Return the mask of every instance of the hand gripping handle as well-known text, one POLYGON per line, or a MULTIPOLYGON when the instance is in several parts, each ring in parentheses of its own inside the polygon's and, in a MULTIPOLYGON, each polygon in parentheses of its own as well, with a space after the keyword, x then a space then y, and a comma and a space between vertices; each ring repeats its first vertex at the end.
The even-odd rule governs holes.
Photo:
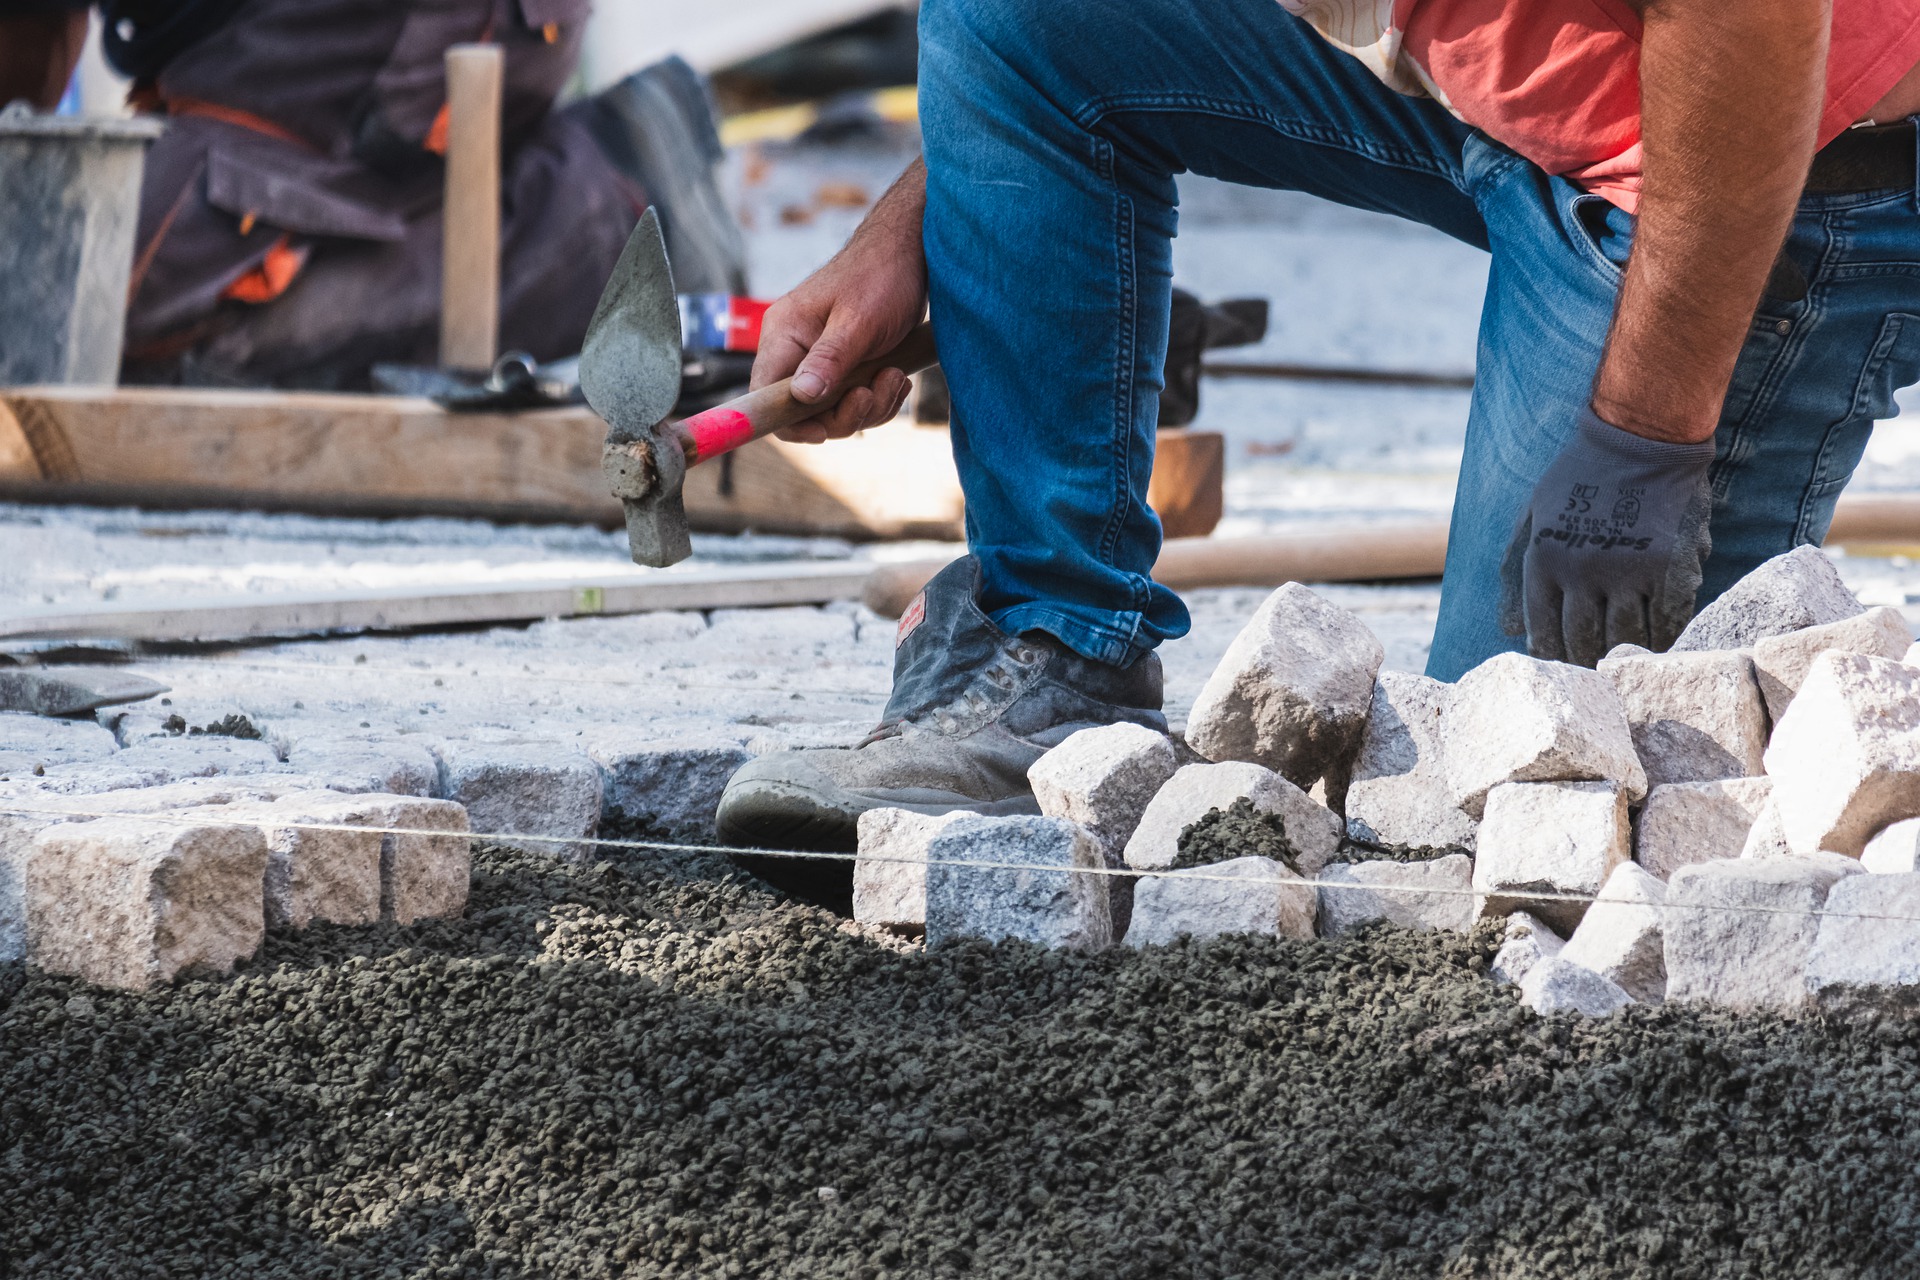
POLYGON ((880 370, 894 367, 908 374, 918 373, 937 362, 931 326, 923 322, 889 353, 857 366, 828 397, 810 404, 793 398, 790 377, 706 410, 671 426, 680 439, 688 467, 818 415, 837 403, 849 388, 868 385, 880 370))

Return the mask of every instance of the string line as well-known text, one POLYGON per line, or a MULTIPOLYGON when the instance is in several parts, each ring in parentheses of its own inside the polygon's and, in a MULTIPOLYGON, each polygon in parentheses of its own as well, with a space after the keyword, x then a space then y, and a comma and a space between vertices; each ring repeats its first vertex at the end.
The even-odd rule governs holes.
MULTIPOLYGON (((1493 891, 1446 886, 1378 885, 1304 877, 1291 881, 1275 881, 1268 877, 1223 875, 1196 868, 1150 870, 1087 866, 1049 866, 1005 861, 902 856, 730 846, 592 836, 566 836, 513 832, 480 832, 430 828, 319 822, 248 814, 225 818, 218 815, 188 816, 178 812, 144 813, 0 805, 0 812, 30 817, 105 819, 137 818, 183 826, 224 825, 339 833, 414 836, 567 846, 589 845, 634 850, 926 867, 940 866, 980 871, 1010 871, 1134 878, 1164 878, 1248 886, 1264 881, 1294 888, 1378 894, 1511 899, 1524 902, 1636 905, 1664 908, 1662 904, 1556 890, 1521 888, 1493 891)), ((1920 916, 1866 912, 1811 911, 1758 904, 1699 904, 1673 908, 1678 910, 1881 921, 1920 924, 1920 916)))

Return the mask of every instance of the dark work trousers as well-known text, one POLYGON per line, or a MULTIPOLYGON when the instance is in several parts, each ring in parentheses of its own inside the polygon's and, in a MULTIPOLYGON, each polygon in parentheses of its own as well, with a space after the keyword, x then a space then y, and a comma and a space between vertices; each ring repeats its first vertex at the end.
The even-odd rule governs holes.
POLYGON ((128 321, 125 376, 134 381, 361 388, 374 362, 432 363, 436 360, 441 274, 445 49, 458 42, 485 41, 502 45, 506 60, 503 136, 501 346, 549 359, 577 352, 602 285, 645 205, 645 194, 609 162, 588 129, 589 102, 555 111, 553 103, 577 61, 587 0, 248 0, 226 25, 169 62, 146 92, 169 116, 169 129, 148 156, 128 321))

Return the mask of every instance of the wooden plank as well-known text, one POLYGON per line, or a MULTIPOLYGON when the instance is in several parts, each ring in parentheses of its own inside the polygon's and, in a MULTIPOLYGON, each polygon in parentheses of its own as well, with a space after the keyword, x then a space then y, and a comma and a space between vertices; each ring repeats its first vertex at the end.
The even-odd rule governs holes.
POLYGON ((1839 500, 1825 542, 1830 545, 1841 544, 1852 547, 1875 543, 1894 543, 1910 545, 1920 541, 1920 493, 1863 491, 1856 493, 1843 493, 1839 500))
POLYGON ((41 478, 0 478, 0 494, 12 499, 305 510, 328 514, 446 514, 619 523, 619 505, 608 494, 598 466, 605 425, 583 408, 516 414, 451 415, 424 398, 155 388, 34 387, 0 392, 14 431, 30 442, 41 478))
POLYGON ((39 485, 45 478, 33 447, 20 421, 11 410, 4 399, 0 399, 0 485, 39 485))
MULTIPOLYGON (((1289 581, 1312 582, 1369 581, 1438 578, 1443 570, 1449 533, 1449 521, 1437 519, 1331 527, 1231 538, 1168 538, 1152 571, 1155 580, 1175 589, 1232 586, 1277 586, 1289 581)), ((1844 545, 1860 554, 1920 553, 1920 494, 1898 493, 1842 494, 1825 545, 1844 545)), ((862 597, 867 606, 879 615, 897 618, 918 591, 950 559, 934 558, 881 565, 874 570, 862 597)))
MULTIPOLYGON (((1176 590, 1228 586, 1276 586, 1288 581, 1315 582, 1364 581, 1438 577, 1443 566, 1448 533, 1446 520, 1330 527, 1232 538, 1168 538, 1152 571, 1155 580, 1176 590)), ((884 564, 874 570, 863 593, 863 603, 883 617, 899 617, 913 597, 950 560, 933 558, 884 564)))
POLYGON ((133 639, 147 641, 223 641, 341 631, 380 630, 661 611, 819 604, 859 598, 871 566, 860 562, 809 563, 720 567, 639 575, 625 573, 442 588, 392 588, 190 598, 165 605, 143 602, 58 605, 0 611, 0 640, 133 639))
MULTIPOLYGON (((493 519, 621 524, 621 505, 609 495, 599 462, 606 426, 585 407, 516 413, 449 414, 424 398, 162 388, 31 387, 0 390, 0 499, 174 507, 206 506, 370 516, 453 515, 493 519)), ((762 441, 690 473, 685 502, 696 530, 730 532, 745 529, 854 538, 959 536, 961 501, 945 434, 899 423, 826 447, 762 441)))
POLYGON ((827 535, 854 538, 926 538, 951 541, 962 536, 964 504, 946 430, 923 428, 901 421, 824 445, 793 444, 768 438, 688 471, 684 494, 690 521, 696 529, 827 535))
MULTIPOLYGON (((27 387, 0 390, 0 500, 123 504, 171 508, 206 506, 373 516, 449 515, 510 520, 621 524, 620 505, 609 496, 599 463, 605 425, 585 407, 507 414, 449 414, 428 400, 403 397, 164 388, 27 387)), ((945 430, 899 422, 821 447, 765 440, 689 472, 685 503, 694 529, 830 535, 856 539, 918 537, 949 540, 961 537, 963 504, 945 430)), ((1828 542, 1920 544, 1920 494, 1843 494, 1828 542)))

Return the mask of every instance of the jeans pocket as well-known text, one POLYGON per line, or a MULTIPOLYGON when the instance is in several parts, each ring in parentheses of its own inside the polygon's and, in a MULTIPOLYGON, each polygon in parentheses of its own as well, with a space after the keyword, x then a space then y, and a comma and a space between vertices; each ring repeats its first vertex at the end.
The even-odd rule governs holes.
POLYGON ((1631 238, 1632 220, 1602 196, 1584 192, 1565 179, 1545 174, 1536 166, 1500 144, 1477 133, 1468 138, 1463 151, 1463 167, 1468 191, 1481 211, 1495 244, 1515 247, 1537 264, 1559 273, 1567 249, 1609 298, 1617 294, 1622 280, 1626 248, 1631 238), (1620 262, 1610 259, 1602 243, 1618 248, 1620 262))
POLYGON ((1631 244, 1631 219, 1603 196, 1571 189, 1558 203, 1565 235, 1581 260, 1617 291, 1623 280, 1627 247, 1631 244), (1628 226, 1623 230, 1608 225, 1614 220, 1625 220, 1628 226), (1606 251, 1610 245, 1618 254, 1618 261, 1606 251))
POLYGON ((1464 184, 1469 194, 1478 201, 1483 194, 1511 171, 1528 165, 1527 161, 1517 153, 1477 130, 1469 134, 1462 145, 1461 164, 1464 184))

